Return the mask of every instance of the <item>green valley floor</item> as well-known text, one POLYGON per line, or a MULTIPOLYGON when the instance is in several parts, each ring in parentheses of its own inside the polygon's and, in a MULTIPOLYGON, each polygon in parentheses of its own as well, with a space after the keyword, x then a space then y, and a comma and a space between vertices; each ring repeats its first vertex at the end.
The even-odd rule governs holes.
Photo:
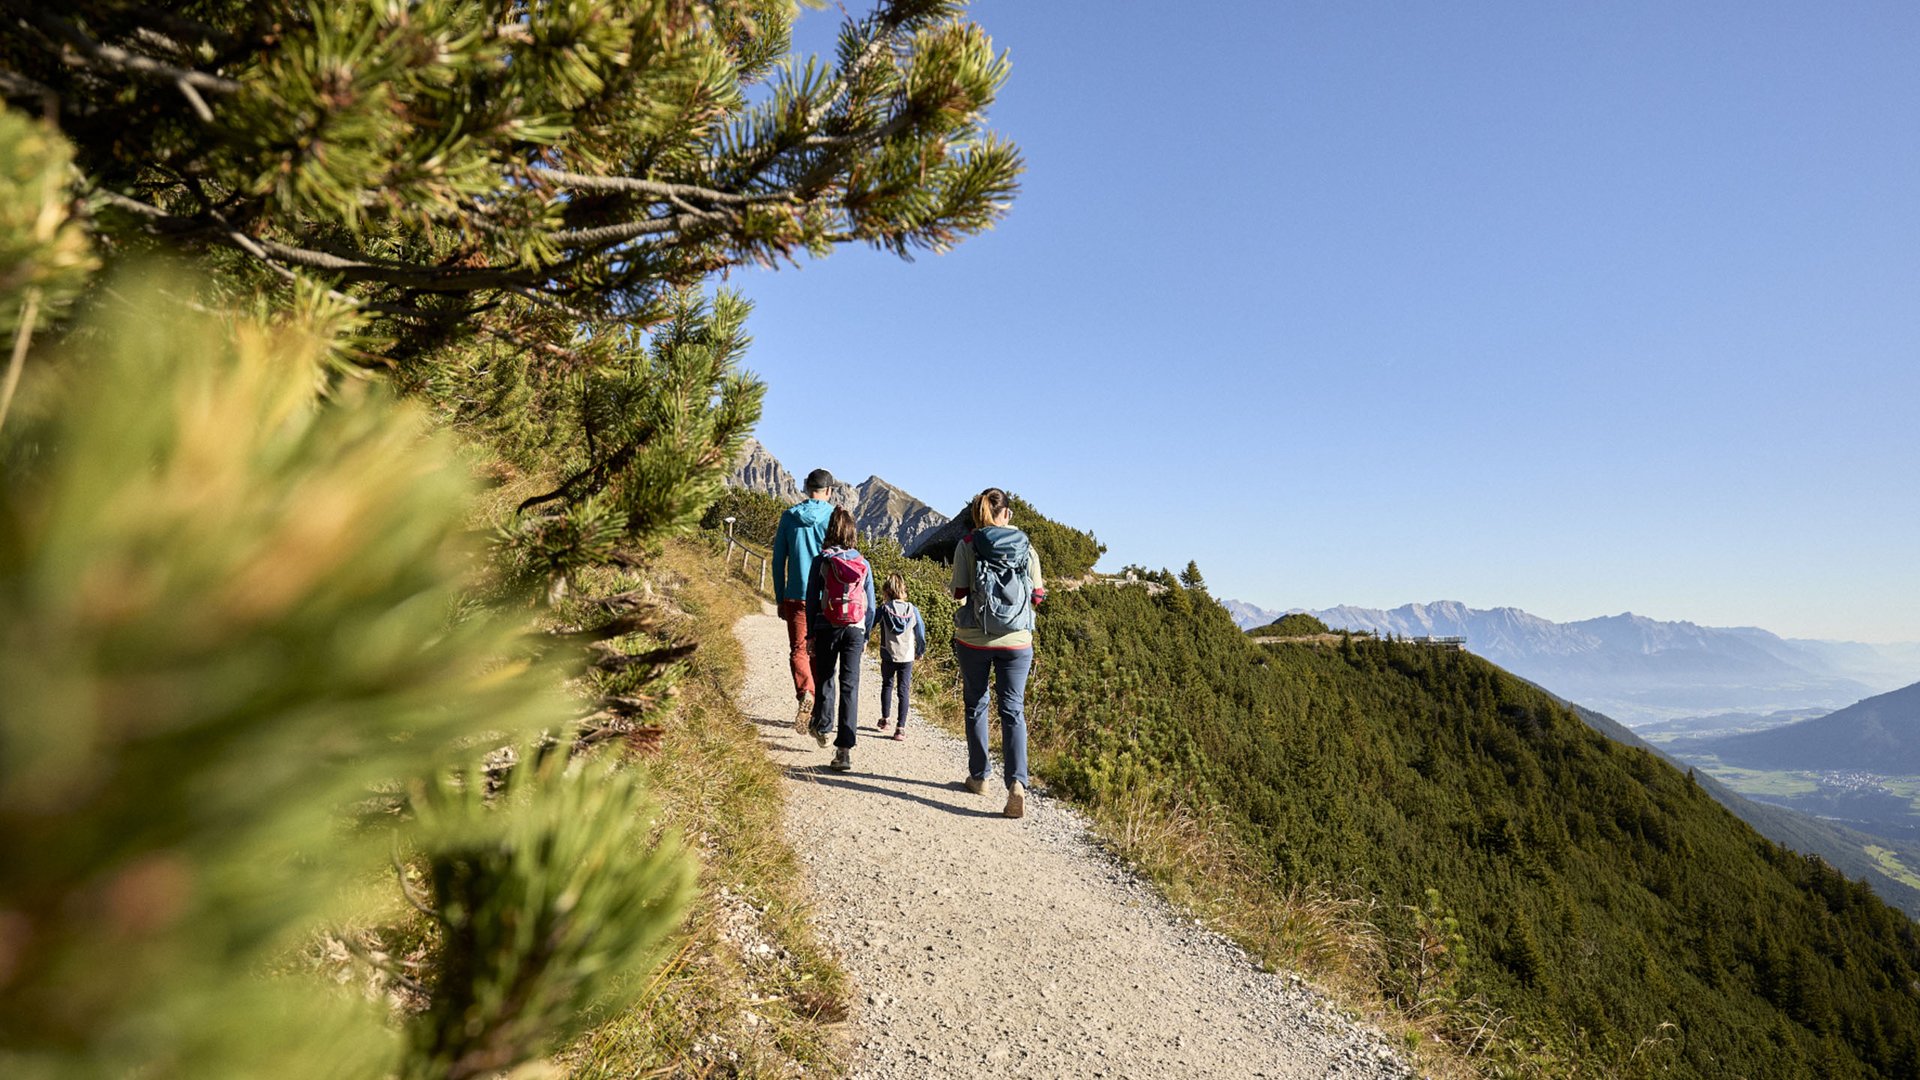
POLYGON ((782 623, 767 614, 747 616, 735 626, 748 660, 741 709, 760 729, 768 753, 787 770, 788 836, 805 861, 823 936, 840 950, 857 987, 852 1019, 853 1075, 881 1080, 912 1077, 1207 1078, 1403 1078, 1410 1070, 1370 1029, 1347 1018, 1295 978, 1260 971, 1233 945, 1180 914, 1093 844, 1080 818, 1054 799, 1030 797, 1023 821, 1000 817, 1005 792, 996 778, 981 796, 964 791, 965 744, 928 724, 910 723, 904 743, 877 737, 878 674, 870 656, 862 678, 860 741, 849 774, 826 770, 832 751, 791 730, 794 706, 782 623))

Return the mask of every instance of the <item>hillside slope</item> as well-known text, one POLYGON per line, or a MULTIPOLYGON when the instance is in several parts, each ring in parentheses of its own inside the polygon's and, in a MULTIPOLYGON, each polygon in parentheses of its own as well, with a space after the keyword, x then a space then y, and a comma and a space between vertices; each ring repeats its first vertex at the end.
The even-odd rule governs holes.
POLYGON ((1663 759, 1605 737, 1547 694, 1470 653, 1356 640, 1343 647, 1250 644, 1203 592, 1108 588, 1062 595, 1042 625, 1032 724, 1046 776, 1083 798, 1205 806, 1231 836, 1250 881, 1331 882, 1371 899, 1369 922, 1387 943, 1374 978, 1384 996, 1416 1004, 1435 993, 1422 941, 1449 941, 1453 1001, 1482 998, 1508 1017, 1508 1061, 1550 1060, 1546 1071, 1711 1078, 1906 1077, 1920 1074, 1920 1023, 1912 1000, 1920 959, 1914 924, 1859 884, 1761 837, 1663 759))
POLYGON ((1819 856, 1850 879, 1867 881, 1879 896, 1914 919, 1920 919, 1920 889, 1889 874, 1884 866, 1867 850, 1871 847, 1891 848, 1909 865, 1920 865, 1920 848, 1858 831, 1794 809, 1747 798, 1703 770, 1697 772, 1671 754, 1644 741, 1632 731, 1603 715, 1575 704, 1565 703, 1575 714, 1613 740, 1627 746, 1641 748, 1659 756, 1678 769, 1687 771, 1692 779, 1730 811, 1770 840, 1803 854, 1819 856))

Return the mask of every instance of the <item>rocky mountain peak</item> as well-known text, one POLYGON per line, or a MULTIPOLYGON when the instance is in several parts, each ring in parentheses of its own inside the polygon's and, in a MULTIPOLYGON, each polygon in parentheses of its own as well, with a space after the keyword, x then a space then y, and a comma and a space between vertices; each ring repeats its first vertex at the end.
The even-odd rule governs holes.
POLYGON ((796 500, 802 496, 799 484, 790 472, 756 439, 749 437, 744 442, 733 472, 728 479, 729 485, 766 494, 789 501, 796 500))
MULTIPOLYGON (((876 475, 856 484, 843 484, 834 492, 834 503, 850 511, 861 533, 890 537, 910 551, 922 537, 944 525, 948 519, 914 496, 876 475)), ((799 483, 780 461, 756 439, 748 438, 727 482, 732 486, 766 494, 791 502, 803 497, 799 483)))

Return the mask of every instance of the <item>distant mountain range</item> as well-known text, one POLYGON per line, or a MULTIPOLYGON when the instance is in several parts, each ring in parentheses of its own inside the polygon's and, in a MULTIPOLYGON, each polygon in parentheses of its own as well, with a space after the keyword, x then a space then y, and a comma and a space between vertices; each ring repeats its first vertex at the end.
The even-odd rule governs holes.
MULTIPOLYGON (((850 511, 861 533, 890 537, 910 551, 918 541, 948 521, 946 516, 876 475, 854 485, 844 483, 836 490, 834 502, 850 511)), ((729 485, 766 494, 791 502, 802 497, 799 481, 756 439, 748 438, 728 480, 729 485)))
POLYGON ((1871 697, 1827 715, 1759 731, 1708 739, 1690 740, 1673 748, 1674 754, 1710 754, 1727 764, 1766 770, 1855 771, 1883 775, 1920 776, 1920 682, 1900 689, 1871 697))
MULTIPOLYGON (((1560 624, 1512 607, 1475 609, 1458 602, 1445 601, 1384 610, 1344 606, 1312 612, 1332 627, 1404 636, 1465 636, 1468 649, 1564 697, 1633 725, 1720 712, 1836 709, 1920 677, 1920 647, 1791 640, 1754 627, 1720 628, 1656 620, 1629 613, 1560 624)), ((1228 609, 1242 627, 1261 626, 1282 614, 1229 600, 1228 609)))
POLYGON ((1279 618, 1286 611, 1270 611, 1242 601, 1230 599, 1224 599, 1219 602, 1228 612, 1236 624, 1244 630, 1267 625, 1279 618))

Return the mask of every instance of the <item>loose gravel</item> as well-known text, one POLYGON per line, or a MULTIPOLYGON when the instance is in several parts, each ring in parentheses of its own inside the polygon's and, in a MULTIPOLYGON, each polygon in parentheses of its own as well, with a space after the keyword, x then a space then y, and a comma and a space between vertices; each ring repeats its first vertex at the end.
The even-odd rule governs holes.
POLYGON ((1374 1030, 1353 1022, 1293 976, 1260 971, 1237 946, 1178 912, 1093 843, 1083 818, 1055 799, 1030 795, 1024 820, 1005 819, 997 764, 985 795, 965 792, 965 742, 913 718, 904 743, 878 737, 878 665, 869 658, 862 676, 860 739, 849 774, 826 769, 833 752, 790 730, 795 708, 782 623, 765 613, 744 618, 734 628, 749 657, 741 710, 759 726, 768 753, 788 771, 788 835, 807 865, 822 936, 840 951, 857 988, 853 1017, 854 1077, 888 1080, 929 1077, 1162 1078, 1354 1078, 1400 1080, 1413 1074, 1374 1030))

